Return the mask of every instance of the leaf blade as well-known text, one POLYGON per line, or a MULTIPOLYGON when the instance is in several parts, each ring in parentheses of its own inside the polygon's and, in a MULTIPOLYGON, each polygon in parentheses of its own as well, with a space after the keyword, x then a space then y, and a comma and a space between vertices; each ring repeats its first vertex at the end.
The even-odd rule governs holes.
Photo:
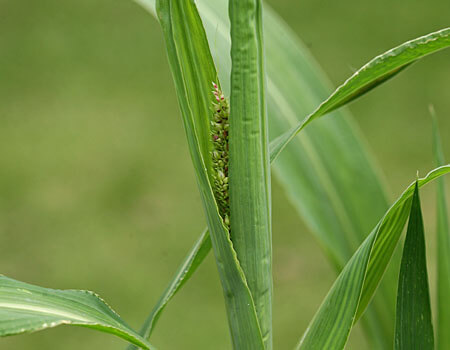
POLYGON ((395 350, 417 349, 430 350, 434 349, 434 340, 427 272, 425 246, 424 229, 420 203, 418 184, 416 181, 412 202, 406 238, 404 245, 398 287, 396 318, 395 337, 395 350))
POLYGON ((40 287, 11 279, 0 275, 0 337, 38 331, 64 324, 87 327, 116 335, 144 349, 156 349, 134 331, 97 295, 91 292, 75 290, 57 290, 40 287))
POLYGON ((440 30, 406 42, 376 57, 363 66, 340 86, 308 116, 295 127, 276 138, 270 145, 273 149, 272 160, 276 158, 290 141, 305 127, 313 120, 322 116, 352 101, 397 74, 405 68, 416 61, 428 55, 450 46, 450 28, 445 28, 440 30))

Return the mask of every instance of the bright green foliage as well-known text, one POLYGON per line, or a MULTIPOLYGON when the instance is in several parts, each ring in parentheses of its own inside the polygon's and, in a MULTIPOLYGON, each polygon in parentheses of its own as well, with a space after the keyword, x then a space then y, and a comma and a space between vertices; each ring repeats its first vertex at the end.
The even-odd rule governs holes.
POLYGON ((322 103, 318 108, 294 128, 274 140, 272 145, 274 150, 272 157, 276 158, 283 148, 307 125, 313 120, 330 112, 350 102, 391 78, 419 59, 425 56, 450 46, 450 28, 446 28, 407 42, 376 57, 361 68, 331 94, 329 98, 322 103))
POLYGON ((212 101, 211 84, 216 78, 215 70, 202 24, 193 1, 178 0, 174 1, 162 0, 157 2, 157 10, 161 26, 163 30, 170 66, 174 80, 190 151, 197 177, 200 192, 206 213, 209 230, 224 293, 232 339, 235 348, 244 349, 256 349, 263 348, 263 343, 254 303, 244 274, 234 251, 228 232, 219 213, 218 208, 211 185, 212 173, 210 122, 213 114, 210 107, 212 101))
POLYGON ((264 50, 262 34, 262 0, 230 0, 229 9, 231 28, 231 58, 232 62, 230 108, 230 198, 231 238, 254 300, 266 350, 272 349, 272 272, 270 172, 265 94, 265 81, 264 50))
POLYGON ((418 183, 416 181, 412 202, 406 238, 404 245, 398 285, 395 337, 394 350, 434 350, 434 340, 430 302, 426 259, 424 229, 420 203, 418 183))
MULTIPOLYGON (((328 349, 339 350, 344 348, 353 325, 362 314, 373 296, 391 258, 409 214, 415 184, 411 184, 388 211, 373 231, 363 243, 347 264, 335 282, 299 343, 298 349, 318 349, 328 349)), ((430 172, 425 178, 418 180, 418 186, 422 186, 438 177, 450 172, 450 166, 444 166, 430 172)))
MULTIPOLYGON (((440 350, 445 350, 450 348, 450 291, 450 232, 447 214, 448 212, 445 193, 445 181, 444 178, 437 180, 437 273, 437 349, 440 350)), ((445 162, 439 135, 437 120, 432 107, 431 109, 433 120, 433 145, 436 164, 441 166, 445 162)))
POLYGON ((156 349, 134 331, 97 295, 89 291, 69 290, 57 290, 44 288, 17 281, 0 275, 0 336, 6 336, 37 331, 62 325, 73 325, 86 327, 98 330, 118 336, 144 349, 156 349))

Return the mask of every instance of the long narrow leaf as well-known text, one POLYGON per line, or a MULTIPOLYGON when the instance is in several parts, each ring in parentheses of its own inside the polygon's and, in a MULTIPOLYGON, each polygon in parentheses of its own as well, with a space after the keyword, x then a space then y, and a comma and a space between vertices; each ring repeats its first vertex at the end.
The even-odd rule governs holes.
POLYGON ((231 49, 232 68, 231 76, 230 119, 230 174, 229 178, 231 219, 231 237, 254 300, 266 350, 272 348, 272 267, 270 189, 270 172, 265 94, 265 81, 264 52, 262 33, 262 0, 230 0, 229 11, 230 15, 232 44, 231 49))
POLYGON ((118 336, 144 349, 156 349, 133 330, 97 295, 91 292, 76 290, 57 290, 39 287, 11 279, 0 275, 0 337, 38 331, 62 325, 73 325, 91 328, 118 336))
POLYGON ((407 232, 403 250, 403 254, 398 285, 395 338, 394 350, 434 350, 434 339, 430 301, 425 246, 424 227, 420 204, 419 191, 418 185, 416 181, 412 202, 407 232))
MULTIPOLYGON (((352 327, 362 314, 373 296, 391 258, 409 214, 415 183, 410 185, 390 209, 372 232, 363 243, 347 264, 333 285, 298 345, 298 349, 328 349, 339 350, 344 348, 352 327)), ((431 171, 425 178, 418 180, 418 186, 422 186, 442 175, 450 172, 450 164, 431 171)))
POLYGON ((208 226, 224 293, 233 346, 240 349, 256 349, 263 348, 263 342, 254 303, 243 272, 241 268, 227 231, 220 216, 210 183, 211 173, 210 148, 210 137, 209 125, 212 114, 210 109, 212 98, 210 91, 210 85, 217 77, 202 24, 193 0, 159 0, 157 4, 157 12, 164 35, 170 66, 173 76, 187 136, 190 151, 197 177, 201 197, 206 213, 208 226))
MULTIPOLYGON (((437 180, 437 271, 437 350, 443 350, 450 349, 450 297, 450 232, 448 220, 448 212, 445 193, 445 183, 444 178, 437 180)), ((437 121, 434 111, 431 107, 433 122, 433 139, 435 159, 436 164, 439 166, 445 162, 440 139, 437 121)))
MULTIPOLYGON (((211 249, 211 242, 208 231, 206 229, 197 241, 179 267, 170 283, 154 307, 152 311, 143 325, 140 333, 144 339, 148 339, 151 335, 153 329, 167 304, 188 280, 201 264, 211 249)), ((130 345, 129 350, 137 349, 135 345, 130 345)))
POLYGON ((320 104, 318 108, 295 127, 280 136, 272 142, 273 154, 270 155, 275 159, 288 143, 307 125, 313 120, 330 112, 350 102, 391 78, 419 59, 425 56, 450 46, 450 28, 446 28, 441 30, 404 43, 376 57, 361 68, 333 92, 327 100, 320 104))

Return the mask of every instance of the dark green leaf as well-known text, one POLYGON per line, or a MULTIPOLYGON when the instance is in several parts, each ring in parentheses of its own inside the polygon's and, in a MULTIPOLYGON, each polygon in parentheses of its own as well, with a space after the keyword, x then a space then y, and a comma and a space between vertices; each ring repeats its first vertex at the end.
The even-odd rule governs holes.
POLYGON ((416 183, 411 208, 406 238, 404 245, 398 285, 395 336, 395 344, 394 348, 397 350, 434 350, 434 340, 428 281, 425 242, 423 220, 420 205, 419 190, 417 182, 416 183))

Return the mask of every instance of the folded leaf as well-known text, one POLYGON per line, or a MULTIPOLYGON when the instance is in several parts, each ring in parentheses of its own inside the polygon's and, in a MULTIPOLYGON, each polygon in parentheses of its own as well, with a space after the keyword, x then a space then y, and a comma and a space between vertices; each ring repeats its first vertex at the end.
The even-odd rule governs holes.
POLYGON ((416 183, 411 208, 406 238, 404 245, 398 285, 395 336, 395 350, 434 350, 434 339, 428 283, 428 279, 426 259, 424 229, 420 203, 418 184, 416 183))
POLYGON ((97 295, 89 291, 71 290, 57 290, 44 288, 17 281, 0 275, 0 336, 7 336, 37 331, 62 325, 73 325, 91 328, 118 336, 143 349, 156 349, 133 330, 97 295))

